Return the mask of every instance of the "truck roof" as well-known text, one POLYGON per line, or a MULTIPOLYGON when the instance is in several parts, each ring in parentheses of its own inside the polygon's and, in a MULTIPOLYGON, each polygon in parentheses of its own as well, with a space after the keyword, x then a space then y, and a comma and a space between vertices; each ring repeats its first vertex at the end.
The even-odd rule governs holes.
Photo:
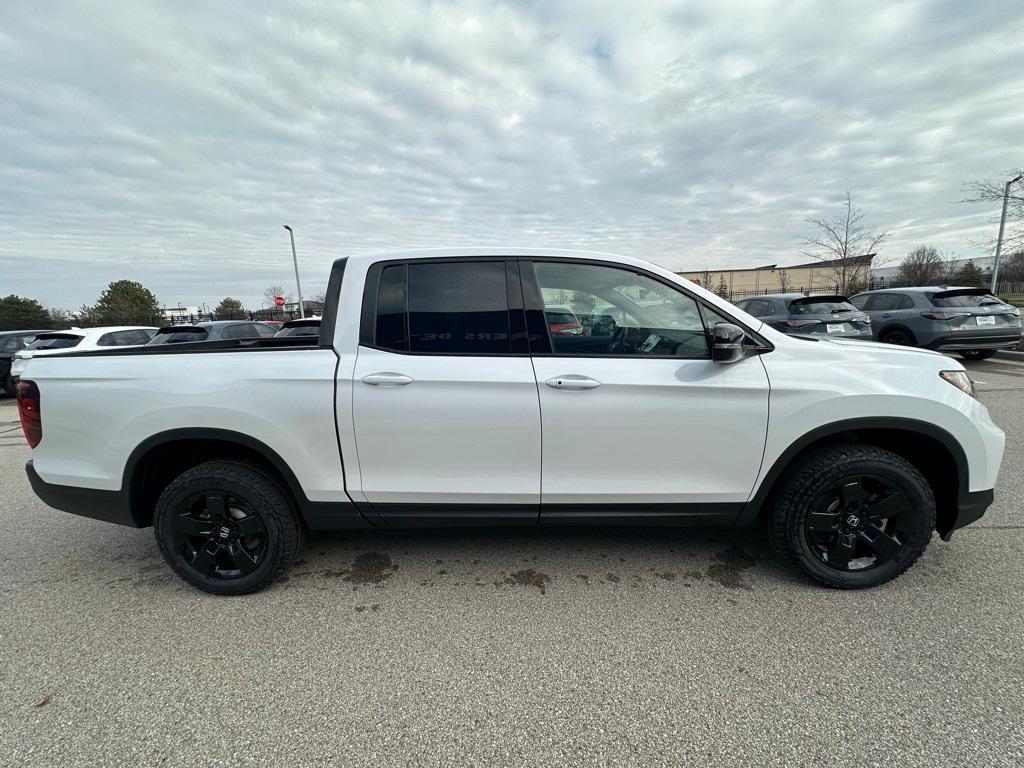
POLYGON ((498 247, 472 247, 416 249, 399 251, 358 254, 347 257, 349 265, 365 262, 371 263, 386 260, 402 260, 422 258, 426 259, 449 258, 462 258, 478 256, 541 257, 575 259, 587 259, 610 260, 620 262, 633 260, 629 257, 605 252, 581 250, 563 249, 533 248, 521 246, 502 246, 498 247))

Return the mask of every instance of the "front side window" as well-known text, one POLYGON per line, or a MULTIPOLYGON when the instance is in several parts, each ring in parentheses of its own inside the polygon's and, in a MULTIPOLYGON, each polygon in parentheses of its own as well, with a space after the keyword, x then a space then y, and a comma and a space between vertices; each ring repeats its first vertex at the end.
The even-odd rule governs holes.
POLYGON ((569 308, 581 323, 582 333, 575 335, 549 332, 553 353, 562 355, 708 357, 707 335, 696 300, 671 287, 644 275, 624 269, 602 265, 538 261, 533 264, 537 282, 546 311, 549 307, 556 311, 569 308))
POLYGON ((443 355, 503 355, 511 352, 511 338, 505 262, 500 261, 417 263, 388 266, 382 270, 378 290, 374 323, 374 342, 376 346, 395 351, 443 355))

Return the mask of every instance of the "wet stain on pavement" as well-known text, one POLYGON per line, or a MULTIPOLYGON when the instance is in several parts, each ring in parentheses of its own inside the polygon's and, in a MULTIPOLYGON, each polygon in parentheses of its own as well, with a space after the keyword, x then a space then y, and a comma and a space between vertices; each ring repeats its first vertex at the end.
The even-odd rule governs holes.
POLYGON ((741 572, 752 567, 756 564, 756 559, 736 546, 732 546, 727 549, 714 555, 715 559, 719 561, 706 569, 705 575, 723 586, 732 589, 738 589, 753 590, 745 581, 741 572))
POLYGON ((355 559, 351 568, 344 580, 356 584, 374 584, 379 583, 390 577, 397 569, 397 565, 393 564, 389 556, 374 552, 368 552, 360 555, 355 559))
POLYGON ((539 589, 541 594, 545 594, 546 590, 546 585, 550 580, 550 576, 546 574, 539 572, 532 568, 519 570, 504 579, 503 583, 524 586, 530 586, 539 589))
MULTIPOLYGON (((389 578, 399 568, 391 560, 389 556, 375 552, 362 553, 354 559, 351 568, 333 569, 326 569, 320 573, 325 578, 339 578, 347 582, 357 585, 378 584, 389 578)), ((296 576, 305 574, 295 574, 296 576)))

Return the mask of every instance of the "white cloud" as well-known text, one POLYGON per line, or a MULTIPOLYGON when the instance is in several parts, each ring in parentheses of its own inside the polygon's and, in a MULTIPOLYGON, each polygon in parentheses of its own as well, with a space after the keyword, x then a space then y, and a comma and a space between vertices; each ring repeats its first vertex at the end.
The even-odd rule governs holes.
POLYGON ((282 223, 294 225, 307 287, 324 283, 330 260, 346 253, 401 247, 509 243, 602 249, 643 256, 673 268, 795 261, 804 217, 830 214, 849 186, 874 225, 895 231, 885 253, 897 257, 922 241, 970 256, 970 242, 990 234, 989 211, 959 204, 961 180, 998 174, 1016 162, 1024 126, 1020 3, 619 3, 253 3, 231 6, 184 2, 58 5, 18 2, 6 6, 0 49, 0 294, 16 291, 62 307, 92 301, 107 282, 124 276, 144 281, 167 303, 212 303, 229 294, 258 305, 264 284, 289 282, 290 252, 282 223))

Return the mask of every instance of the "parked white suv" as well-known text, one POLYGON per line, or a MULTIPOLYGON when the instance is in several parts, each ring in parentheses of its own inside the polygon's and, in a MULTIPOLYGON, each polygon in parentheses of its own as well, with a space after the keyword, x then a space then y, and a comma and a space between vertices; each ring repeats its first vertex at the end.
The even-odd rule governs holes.
POLYGON ((137 346, 146 344, 159 329, 153 327, 125 326, 110 326, 84 329, 76 328, 60 331, 39 333, 27 348, 15 354, 11 368, 11 377, 16 385, 29 361, 35 357, 63 354, 73 350, 77 352, 115 347, 137 346))
POLYGON ((59 509, 132 526, 154 525, 158 545, 171 568, 200 589, 222 594, 249 593, 269 583, 295 558, 306 530, 452 525, 638 524, 740 526, 766 518, 781 556, 828 586, 850 588, 881 584, 912 566, 936 530, 943 538, 980 517, 991 502, 1004 442, 960 363, 932 352, 859 341, 785 336, 679 276, 643 261, 597 253, 504 249, 411 252, 355 257, 334 262, 320 335, 76 352, 36 360, 18 389, 21 418, 34 454, 26 469, 37 495, 59 509), (567 303, 576 316, 590 320, 588 335, 552 334, 544 310, 567 303))

